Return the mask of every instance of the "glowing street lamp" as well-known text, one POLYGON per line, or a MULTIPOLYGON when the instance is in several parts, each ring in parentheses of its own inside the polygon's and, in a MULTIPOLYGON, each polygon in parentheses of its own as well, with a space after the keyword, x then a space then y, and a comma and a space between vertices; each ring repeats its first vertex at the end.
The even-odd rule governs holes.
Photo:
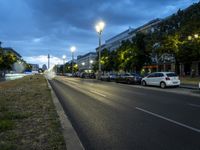
POLYGON ((199 37, 199 35, 198 34, 194 34, 194 36, 190 36, 192 35, 188 36, 188 40, 191 40, 189 41, 196 39, 200 38, 199 37))
POLYGON ((73 45, 70 49, 70 50, 72 54, 72 77, 74 74, 73 68, 74 58, 74 53, 76 49, 75 45, 74 47, 73 45))
POLYGON ((90 60, 90 64, 93 64, 93 60, 90 60))
POLYGON ((103 30, 105 26, 105 23, 102 21, 100 22, 95 26, 96 30, 97 34, 98 32, 99 42, 99 51, 98 49, 99 53, 99 66, 98 75, 98 79, 100 79, 101 73, 101 61, 100 63, 101 57, 101 37, 103 30))
POLYGON ((80 63, 82 64, 83 67, 85 64, 85 62, 80 63))
POLYGON ((188 40, 192 40, 192 36, 188 36, 188 40))
POLYGON ((89 68, 90 70, 94 61, 92 60, 90 60, 89 63, 89 68))
POLYGON ((199 36, 198 34, 195 34, 194 37, 195 38, 197 39, 199 36))

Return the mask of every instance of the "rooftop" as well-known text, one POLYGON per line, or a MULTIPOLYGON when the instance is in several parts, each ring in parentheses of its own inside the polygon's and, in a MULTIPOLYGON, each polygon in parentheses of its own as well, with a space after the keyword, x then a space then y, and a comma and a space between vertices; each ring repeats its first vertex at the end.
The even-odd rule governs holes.
POLYGON ((88 56, 91 55, 97 55, 97 53, 95 52, 90 52, 84 55, 81 55, 77 56, 77 60, 88 56))
POLYGON ((22 56, 12 48, 8 47, 6 47, 2 49, 5 50, 3 51, 14 53, 17 57, 21 58, 22 56))

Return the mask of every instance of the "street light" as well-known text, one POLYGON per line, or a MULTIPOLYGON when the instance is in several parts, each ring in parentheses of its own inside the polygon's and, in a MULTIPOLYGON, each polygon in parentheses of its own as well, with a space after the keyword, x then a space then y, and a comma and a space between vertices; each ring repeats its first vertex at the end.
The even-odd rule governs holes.
POLYGON ((93 60, 90 60, 90 64, 94 63, 93 62, 93 60))
POLYGON ((93 60, 90 60, 89 63, 89 69, 91 69, 92 68, 93 60))
POLYGON ((190 41, 194 39, 198 39, 199 37, 199 35, 198 34, 194 34, 194 37, 190 35, 188 37, 189 42, 190 41))
POLYGON ((63 76, 64 74, 64 67, 66 56, 67 55, 64 55, 62 56, 63 60, 63 76))
POLYGON ((100 79, 101 73, 101 61, 100 63, 101 59, 101 37, 103 30, 105 26, 105 23, 102 21, 100 22, 95 26, 96 30, 97 34, 98 32, 99 40, 99 51, 98 49, 99 53, 99 66, 98 75, 98 79, 100 79))
POLYGON ((198 34, 195 34, 194 37, 195 38, 197 39, 199 36, 198 34))
POLYGON ((74 47, 73 45, 70 49, 70 50, 72 54, 72 77, 74 74, 73 68, 74 56, 74 52, 76 49, 75 45, 74 47))
POLYGON ((192 40, 192 36, 188 36, 188 40, 192 40))

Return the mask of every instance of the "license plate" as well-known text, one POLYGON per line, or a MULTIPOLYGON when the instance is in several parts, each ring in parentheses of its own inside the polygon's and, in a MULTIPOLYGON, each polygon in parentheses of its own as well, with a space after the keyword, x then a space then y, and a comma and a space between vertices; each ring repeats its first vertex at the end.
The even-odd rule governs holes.
POLYGON ((179 82, 173 82, 173 84, 177 84, 179 82))

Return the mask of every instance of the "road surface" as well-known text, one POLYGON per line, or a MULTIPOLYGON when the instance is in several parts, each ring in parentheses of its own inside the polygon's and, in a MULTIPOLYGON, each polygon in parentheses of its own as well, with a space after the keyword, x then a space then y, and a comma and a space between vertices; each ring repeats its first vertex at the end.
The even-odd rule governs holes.
POLYGON ((165 91, 170 90, 177 90, 175 89, 161 89, 149 87, 132 86, 124 84, 120 84, 86 79, 59 77, 55 80, 51 80, 50 82, 64 109, 69 118, 86 150, 165 150, 200 150, 200 98, 192 96, 168 92, 165 91))

